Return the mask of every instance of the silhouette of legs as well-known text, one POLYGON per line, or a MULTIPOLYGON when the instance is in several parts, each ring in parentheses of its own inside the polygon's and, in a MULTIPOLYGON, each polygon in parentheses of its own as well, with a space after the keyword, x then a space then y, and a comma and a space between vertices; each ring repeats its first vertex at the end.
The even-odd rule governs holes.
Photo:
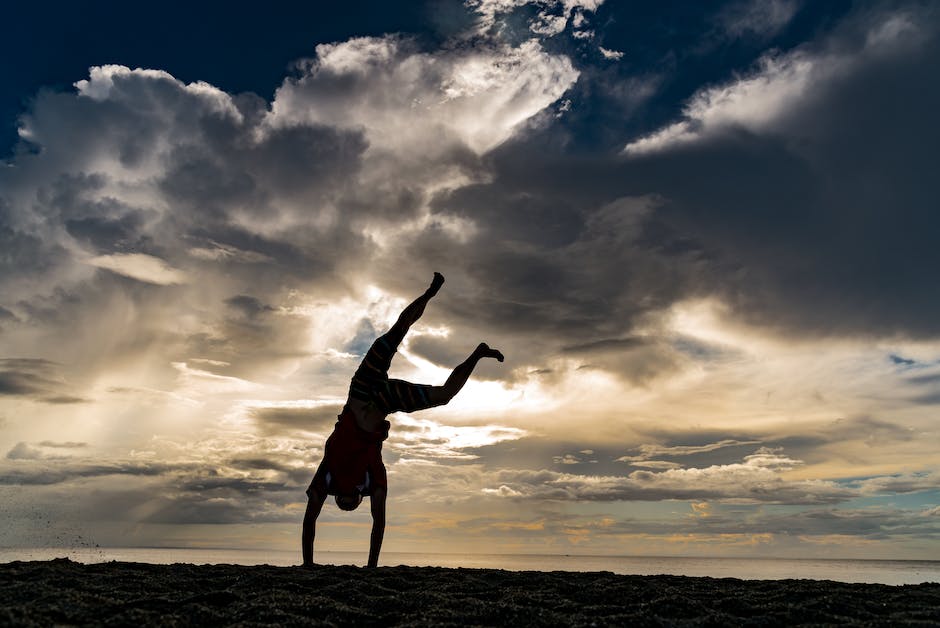
POLYGON ((410 412, 446 404, 463 388, 481 358, 494 358, 501 362, 505 359, 500 352, 482 342, 465 361, 456 367, 442 386, 423 385, 396 379, 388 379, 387 373, 394 355, 409 329, 422 315, 427 304, 445 282, 443 276, 435 271, 433 281, 427 290, 404 309, 391 329, 374 342, 353 377, 350 388, 350 398, 368 402, 374 402, 386 413, 401 411, 410 412))
POLYGON ((431 284, 425 292, 403 310, 396 322, 388 332, 382 336, 394 352, 405 336, 410 327, 422 316, 426 306, 430 299, 435 296, 444 282, 444 277, 436 271, 431 284))
POLYGON ((493 358, 503 363, 504 357, 500 351, 492 349, 485 343, 481 343, 466 360, 455 368, 442 386, 431 387, 428 391, 428 396, 432 407, 447 404, 465 385, 480 359, 485 358, 493 358))
POLYGON ((428 289, 404 309, 391 329, 374 341, 352 378, 349 397, 366 402, 376 402, 384 407, 388 407, 388 412, 404 409, 416 402, 428 408, 425 389, 429 387, 409 388, 400 380, 389 380, 387 374, 393 357, 409 329, 422 315, 429 300, 435 296, 444 282, 443 276, 435 271, 432 282, 428 289))

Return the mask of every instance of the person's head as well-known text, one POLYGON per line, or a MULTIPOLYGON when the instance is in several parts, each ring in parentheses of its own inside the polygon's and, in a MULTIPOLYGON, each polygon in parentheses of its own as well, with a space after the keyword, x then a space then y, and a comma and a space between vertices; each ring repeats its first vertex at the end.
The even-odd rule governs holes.
POLYGON ((353 511, 358 507, 362 500, 362 495, 357 492, 352 494, 337 494, 335 497, 335 502, 339 508, 345 511, 353 511))

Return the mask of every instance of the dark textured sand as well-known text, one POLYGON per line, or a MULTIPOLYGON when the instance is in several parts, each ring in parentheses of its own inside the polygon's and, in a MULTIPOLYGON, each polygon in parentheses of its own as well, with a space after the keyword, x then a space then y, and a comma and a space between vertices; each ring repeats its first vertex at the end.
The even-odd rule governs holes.
POLYGON ((534 572, 416 567, 385 567, 373 570, 344 566, 322 566, 307 570, 297 567, 119 563, 83 564, 62 560, 0 564, 0 625, 304 625, 601 626, 674 626, 838 624, 940 626, 940 584, 898 586, 853 584, 805 580, 757 581, 670 576, 626 576, 607 573, 534 572))

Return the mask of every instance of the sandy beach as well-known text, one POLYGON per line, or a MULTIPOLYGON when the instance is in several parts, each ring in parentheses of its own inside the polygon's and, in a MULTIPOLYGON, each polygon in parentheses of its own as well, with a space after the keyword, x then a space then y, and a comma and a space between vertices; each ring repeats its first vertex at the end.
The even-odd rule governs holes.
POLYGON ((805 580, 752 581, 672 576, 625 576, 608 573, 534 572, 397 566, 368 569, 346 566, 319 566, 309 570, 296 567, 122 563, 83 564, 64 559, 36 562, 14 562, 0 565, 0 624, 7 625, 253 625, 427 625, 542 626, 641 625, 655 626, 839 624, 940 626, 940 583, 896 586, 805 580))

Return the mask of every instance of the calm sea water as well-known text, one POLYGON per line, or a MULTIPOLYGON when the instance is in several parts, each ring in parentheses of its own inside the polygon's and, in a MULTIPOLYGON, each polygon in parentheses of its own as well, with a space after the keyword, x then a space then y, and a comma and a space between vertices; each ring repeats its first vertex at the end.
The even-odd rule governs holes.
MULTIPOLYGON (((638 575, 668 574, 690 576, 730 577, 744 579, 808 579, 896 585, 940 582, 940 561, 847 560, 732 558, 638 557, 555 555, 481 555, 401 553, 390 552, 382 554, 381 566, 400 565, 503 569, 517 571, 607 571, 619 574, 638 575)), ((82 563, 117 561, 142 562, 161 564, 180 563, 209 564, 223 563, 249 565, 264 564, 286 566, 299 564, 297 552, 270 550, 145 548, 40 548, 34 549, 0 548, 0 562, 19 560, 47 560, 63 556, 82 563)), ((318 563, 338 565, 364 565, 367 554, 358 552, 318 552, 316 558, 318 563)))

